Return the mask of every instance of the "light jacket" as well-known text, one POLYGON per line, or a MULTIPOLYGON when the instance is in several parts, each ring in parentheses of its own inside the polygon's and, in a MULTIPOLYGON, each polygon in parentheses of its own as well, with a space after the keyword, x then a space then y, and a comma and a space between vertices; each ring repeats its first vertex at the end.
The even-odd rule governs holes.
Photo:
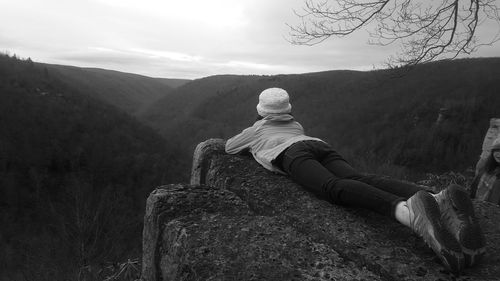
POLYGON ((314 140, 321 141, 323 140, 305 135, 303 127, 289 114, 270 114, 264 118, 255 122, 252 127, 247 128, 237 135, 227 140, 225 148, 226 152, 230 154, 235 154, 248 149, 251 153, 256 161, 268 170, 279 173, 285 174, 282 170, 272 164, 272 161, 282 152, 291 145, 299 141, 308 140, 314 140))
POLYGON ((500 204, 500 167, 497 167, 492 173, 484 172, 476 176, 476 177, 471 185, 471 189, 474 197, 480 200, 487 201, 497 204, 500 204))

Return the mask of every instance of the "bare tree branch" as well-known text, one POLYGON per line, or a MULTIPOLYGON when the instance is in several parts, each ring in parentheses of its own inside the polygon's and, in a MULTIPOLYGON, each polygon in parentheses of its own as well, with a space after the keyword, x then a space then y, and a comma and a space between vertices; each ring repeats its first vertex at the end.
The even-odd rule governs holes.
POLYGON ((298 26, 290 26, 290 43, 304 45, 313 45, 318 44, 331 37, 343 37, 349 35, 358 30, 366 28, 369 30, 369 43, 384 46, 398 42, 401 46, 401 51, 390 59, 390 65, 412 65, 422 62, 426 62, 445 57, 454 58, 461 54, 469 54, 475 51, 481 46, 490 45, 500 40, 500 29, 499 0, 443 0, 439 1, 423 0, 306 0, 302 11, 294 13, 302 20, 298 26), (478 41, 477 35, 478 27, 491 22, 495 24, 499 31, 489 39, 478 41))

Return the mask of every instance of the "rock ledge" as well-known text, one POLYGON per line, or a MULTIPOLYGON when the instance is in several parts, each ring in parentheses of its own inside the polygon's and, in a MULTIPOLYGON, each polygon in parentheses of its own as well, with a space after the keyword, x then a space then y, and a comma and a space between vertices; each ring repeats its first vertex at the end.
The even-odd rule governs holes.
POLYGON ((431 250, 408 229, 387 218, 365 210, 345 208, 317 199, 286 177, 269 173, 247 156, 232 156, 224 153, 224 141, 217 139, 211 139, 199 144, 194 156, 191 184, 175 184, 160 187, 151 193, 147 202, 143 236, 143 257, 142 280, 148 281, 159 280, 500 280, 500 207, 484 202, 473 202, 487 240, 487 253, 482 264, 466 270, 462 276, 457 277, 445 272, 431 250))

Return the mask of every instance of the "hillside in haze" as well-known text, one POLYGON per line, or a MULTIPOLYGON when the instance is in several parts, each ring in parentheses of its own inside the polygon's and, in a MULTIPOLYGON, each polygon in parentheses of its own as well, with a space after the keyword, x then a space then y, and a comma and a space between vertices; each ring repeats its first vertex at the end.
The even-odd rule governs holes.
POLYGON ((252 124, 256 116, 255 108, 260 91, 269 87, 282 87, 290 92, 293 113, 297 120, 303 124, 308 134, 322 138, 331 143, 352 162, 365 171, 378 172, 400 176, 430 172, 463 171, 475 165, 479 155, 483 138, 492 117, 499 117, 500 93, 500 58, 483 58, 442 61, 420 65, 409 71, 405 69, 383 70, 365 72, 353 71, 333 71, 295 75, 259 76, 214 76, 196 80, 176 89, 144 111, 139 117, 170 140, 176 143, 182 159, 188 159, 193 147, 199 142, 212 137, 226 138, 240 132, 243 128, 252 124), (447 119, 439 125, 435 123, 441 108, 447 108, 447 119))
POLYGON ((181 86, 190 80, 179 79, 153 78, 140 75, 108 70, 93 68, 84 68, 60 65, 42 64, 52 76, 72 85, 76 89, 99 100, 104 101, 121 109, 130 114, 135 114, 159 99, 169 94, 175 88, 181 86))
POLYGON ((0 239, 0 280, 75 280, 84 268, 101 264, 103 269, 107 262, 116 262, 139 256, 141 246, 142 219, 146 197, 155 186, 179 180, 177 166, 170 153, 171 149, 166 141, 153 131, 122 111, 89 95, 80 87, 62 80, 50 70, 29 60, 22 60, 0 54, 0 222, 1 226, 0 239))

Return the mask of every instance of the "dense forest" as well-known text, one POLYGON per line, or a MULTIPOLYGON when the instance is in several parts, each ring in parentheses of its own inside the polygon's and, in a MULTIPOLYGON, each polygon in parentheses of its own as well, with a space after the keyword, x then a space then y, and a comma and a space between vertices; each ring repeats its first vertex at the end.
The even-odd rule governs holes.
POLYGON ((152 130, 118 109, 94 99, 53 75, 52 70, 28 60, 22 60, 5 55, 0 55, 0 222, 2 226, 0 238, 0 280, 75 280, 85 267, 125 260, 140 255, 143 210, 148 193, 157 186, 172 181, 172 176, 179 173, 167 142, 152 130))
POLYGON ((283 87, 290 93, 294 117, 303 124, 308 134, 326 139, 360 170, 385 174, 411 180, 423 179, 426 173, 439 174, 450 171, 465 173, 476 163, 490 118, 500 117, 500 79, 500 58, 468 59, 430 63, 410 68, 370 71, 334 71, 289 75, 262 76, 218 75, 190 81, 154 78, 106 70, 42 64, 8 55, 0 55, 0 222, 3 226, 0 235, 0 265, 0 280, 103 280, 109 265, 140 257, 142 223, 145 201, 150 191, 162 184, 188 181, 193 150, 196 144, 208 138, 228 138, 253 123, 256 117, 258 94, 267 87, 283 87))
POLYGON ((68 84, 89 96, 112 105, 130 114, 135 114, 160 98, 166 96, 175 88, 188 82, 190 80, 180 79, 153 78, 140 75, 108 70, 93 68, 83 68, 63 65, 43 64, 38 64, 50 72, 52 77, 56 78, 68 84))
POLYGON ((352 162, 365 171, 381 173, 414 180, 428 173, 440 173, 452 170, 462 172, 474 166, 481 151, 481 146, 490 118, 499 117, 500 58, 466 59, 429 63, 410 68, 370 71, 333 71, 292 75, 260 76, 214 76, 196 80, 178 88, 157 102, 140 116, 146 123, 159 130, 162 135, 173 141, 186 158, 198 142, 211 137, 228 138, 255 121, 255 109, 260 91, 268 87, 283 87, 290 93, 294 117, 304 125, 308 134, 322 138, 330 142, 352 162), (442 121, 436 122, 442 111, 442 121))

